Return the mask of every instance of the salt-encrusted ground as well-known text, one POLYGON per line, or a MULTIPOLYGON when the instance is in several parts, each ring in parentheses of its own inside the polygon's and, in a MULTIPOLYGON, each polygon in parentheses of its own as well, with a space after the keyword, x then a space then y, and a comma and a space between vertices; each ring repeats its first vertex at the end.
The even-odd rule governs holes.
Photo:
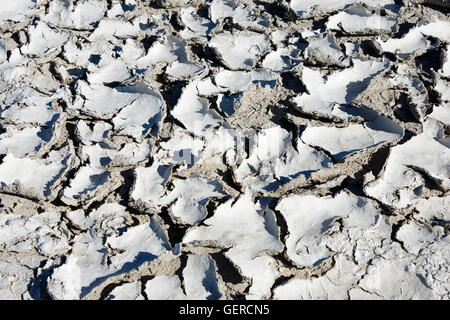
POLYGON ((450 194, 450 18, 448 9, 406 0, 254 0, 147 0, 0 0, 0 299, 450 299, 450 194))

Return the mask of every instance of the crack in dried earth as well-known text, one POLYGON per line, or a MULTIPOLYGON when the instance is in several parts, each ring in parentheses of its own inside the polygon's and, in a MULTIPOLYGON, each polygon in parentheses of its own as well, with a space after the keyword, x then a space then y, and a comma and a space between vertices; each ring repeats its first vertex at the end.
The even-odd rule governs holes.
POLYGON ((157 0, 3 0, 0 15, 0 299, 83 299, 87 300, 212 299, 232 300, 298 299, 450 299, 450 177, 450 21, 448 0, 341 0, 337 1, 269 0, 157 0))

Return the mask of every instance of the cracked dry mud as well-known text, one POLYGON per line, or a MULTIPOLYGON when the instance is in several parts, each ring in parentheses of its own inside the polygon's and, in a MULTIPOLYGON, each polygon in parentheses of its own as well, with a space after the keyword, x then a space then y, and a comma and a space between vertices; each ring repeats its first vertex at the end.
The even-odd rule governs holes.
POLYGON ((154 0, 1 0, 0 19, 0 299, 450 299, 449 261, 450 189, 450 25, 448 1, 365 0, 254 0, 154 0))

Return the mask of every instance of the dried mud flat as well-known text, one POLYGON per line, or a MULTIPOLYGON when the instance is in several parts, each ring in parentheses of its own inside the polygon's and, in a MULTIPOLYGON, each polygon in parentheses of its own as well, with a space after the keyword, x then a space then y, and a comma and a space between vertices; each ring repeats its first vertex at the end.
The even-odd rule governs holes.
POLYGON ((449 270, 450 172, 450 18, 445 0, 438 6, 403 0, 290 0, 195 0, 124 1, 110 0, 2 0, 0 18, 0 299, 448 299, 450 290, 449 270))

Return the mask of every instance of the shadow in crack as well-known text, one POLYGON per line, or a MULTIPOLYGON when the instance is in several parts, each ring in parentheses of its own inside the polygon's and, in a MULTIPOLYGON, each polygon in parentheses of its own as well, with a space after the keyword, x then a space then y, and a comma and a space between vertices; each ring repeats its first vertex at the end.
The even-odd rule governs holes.
POLYGON ((346 91, 347 91, 345 98, 346 103, 350 103, 360 94, 367 88, 372 78, 376 76, 374 74, 373 77, 369 77, 362 80, 349 83, 346 87, 346 91))
POLYGON ((222 296, 220 292, 218 287, 217 282, 214 265, 211 263, 207 271, 206 270, 206 275, 202 282, 202 284, 205 288, 210 294, 206 299, 209 300, 217 300, 222 296))
POLYGON ((345 98, 346 103, 350 103, 369 86, 371 80, 383 72, 387 69, 389 65, 385 65, 381 70, 371 74, 365 78, 359 81, 357 81, 351 82, 347 84, 346 89, 347 92, 345 98))

